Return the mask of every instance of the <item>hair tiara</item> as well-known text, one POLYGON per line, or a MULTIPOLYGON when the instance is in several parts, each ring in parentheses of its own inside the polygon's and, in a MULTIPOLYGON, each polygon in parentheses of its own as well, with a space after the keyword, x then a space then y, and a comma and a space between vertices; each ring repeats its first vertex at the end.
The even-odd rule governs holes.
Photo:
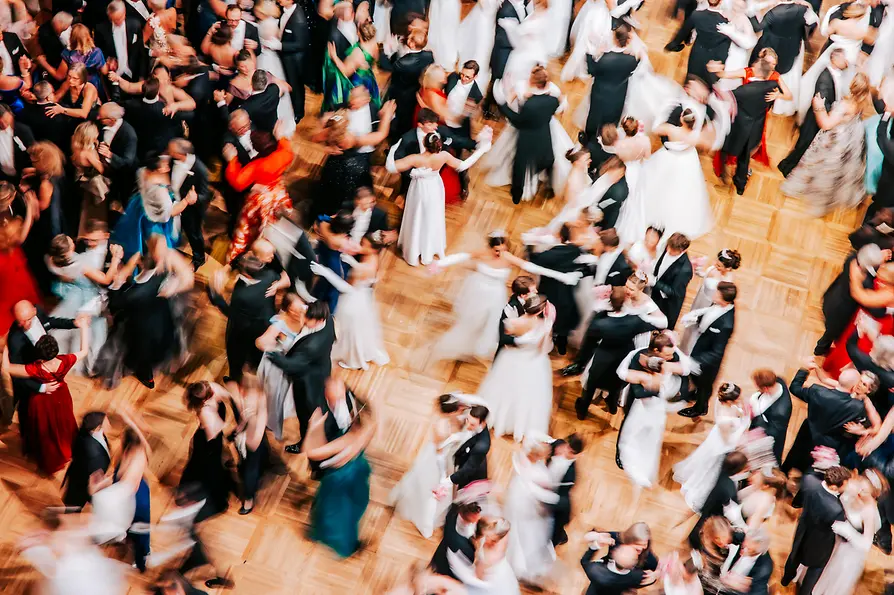
POLYGON ((507 235, 506 231, 502 229, 495 229, 488 234, 488 238, 505 238, 507 235))
POLYGON ((865 475, 867 479, 874 488, 879 491, 882 491, 882 485, 879 477, 876 471, 872 469, 866 471, 865 475))

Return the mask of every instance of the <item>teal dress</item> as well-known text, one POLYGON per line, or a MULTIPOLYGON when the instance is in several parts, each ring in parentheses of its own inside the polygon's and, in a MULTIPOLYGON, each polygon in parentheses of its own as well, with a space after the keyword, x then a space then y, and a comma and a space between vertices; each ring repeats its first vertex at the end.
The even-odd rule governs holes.
POLYGON ((357 42, 348 48, 344 59, 351 55, 355 49, 359 48, 362 52, 366 61, 366 67, 355 71, 349 78, 344 76, 327 52, 324 59, 323 72, 323 93, 322 112, 329 112, 347 106, 351 89, 357 86, 365 86, 370 94, 371 102, 377 109, 381 107, 381 100, 379 88, 372 67, 374 61, 371 55, 357 42))
POLYGON ((342 467, 324 470, 311 510, 311 539, 323 543, 335 551, 340 557, 347 557, 356 552, 359 547, 359 523, 369 503, 369 494, 371 469, 363 452, 342 467))
MULTIPOLYGON (((877 142, 877 129, 882 115, 876 115, 864 120, 866 144, 866 166, 864 180, 864 184, 867 194, 874 195, 876 192, 884 158, 880 148, 877 142)), ((890 122, 888 126, 890 131, 890 122)))
POLYGON ((353 87, 362 85, 366 87, 370 94, 371 103, 379 110, 382 104, 379 89, 372 66, 375 63, 373 57, 356 42, 348 51, 349 56, 358 47, 362 52, 367 65, 367 68, 359 69, 351 75, 350 79, 353 87))
POLYGON ((110 242, 121 245, 124 253, 123 258, 124 263, 134 254, 144 252, 148 239, 153 235, 160 235, 164 237, 169 248, 176 248, 180 242, 179 217, 171 216, 171 210, 175 201, 175 196, 170 186, 159 184, 144 184, 140 183, 140 192, 132 197, 124 213, 112 232, 110 242))

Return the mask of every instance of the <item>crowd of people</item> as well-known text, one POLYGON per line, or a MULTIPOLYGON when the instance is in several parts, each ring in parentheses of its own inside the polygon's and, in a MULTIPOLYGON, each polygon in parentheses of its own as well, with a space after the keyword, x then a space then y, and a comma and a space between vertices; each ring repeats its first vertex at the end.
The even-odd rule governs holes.
POLYGON ((656 484, 669 412, 698 422, 713 408, 713 426, 691 455, 673 465, 673 476, 696 520, 684 548, 658 559, 647 524, 587 532, 581 562, 591 595, 628 592, 660 582, 669 594, 767 594, 774 568, 767 525, 779 505, 801 511, 794 536, 779 581, 809 595, 854 593, 873 545, 890 555, 894 517, 894 413, 889 395, 894 386, 894 151, 889 119, 894 110, 894 13, 883 0, 855 0, 822 10, 818 0, 679 0, 682 24, 664 51, 690 50, 683 84, 655 73, 638 32, 641 0, 585 0, 576 12, 571 0, 480 0, 464 17, 459 0, 263 0, 233 3, 220 0, 3 1, 0 5, 0 315, 3 425, 16 421, 22 450, 40 474, 60 482, 62 503, 42 515, 49 530, 23 540, 22 552, 57 593, 124 593, 127 569, 96 546, 123 542, 135 569, 163 568, 158 593, 196 593, 183 574, 202 567, 207 588, 234 586, 228 570, 210 560, 198 526, 227 510, 234 493, 245 516, 257 508, 265 475, 283 472, 282 456, 304 455, 315 487, 308 537, 346 558, 363 548, 359 528, 369 502, 372 468, 365 454, 380 424, 376 394, 356 395, 336 368, 363 371, 390 363, 375 293, 382 254, 393 245, 406 264, 436 275, 454 265, 470 269, 454 304, 455 322, 442 336, 431 337, 433 360, 473 360, 489 366, 476 394, 443 394, 435 403, 430 437, 389 496, 395 512, 428 539, 443 529, 431 564, 414 568, 393 594, 513 595, 525 585, 549 590, 559 578, 556 547, 568 547, 579 456, 586 450, 584 424, 596 400, 621 421, 615 459, 638 496, 656 484), (689 245, 715 225, 700 155, 712 154, 715 177, 744 195, 754 160, 769 167, 765 126, 770 112, 799 123, 794 149, 778 163, 783 193, 803 199, 818 216, 870 202, 865 222, 849 236, 852 251, 822 300, 825 330, 812 355, 790 381, 766 367, 751 372, 752 391, 719 378, 736 324, 737 270, 748 265, 736 249, 690 260, 689 245), (66 377, 79 374, 110 390, 131 376, 152 393, 157 379, 188 369, 203 308, 225 315, 226 376, 187 383, 183 405, 196 427, 171 512, 152 522, 150 426, 129 406, 86 412, 78 424, 66 377), (473 166, 484 186, 507 187, 513 204, 540 197, 562 203, 545 227, 487 233, 476 253, 448 253, 446 213, 470 197, 473 166), (319 176, 300 202, 283 177, 294 168, 296 136, 306 137, 327 153, 319 176), (579 432, 550 438, 554 382, 580 377, 579 432), (493 490, 487 463, 492 442, 505 435, 515 448, 508 490, 493 490), (206 224, 209 204, 219 197, 228 218, 222 267, 213 266, 206 224), (580 132, 573 140, 558 118, 569 107, 559 83, 584 79, 590 88, 571 118, 580 132), (373 172, 393 187, 399 226, 377 205, 373 172), (789 433, 794 397, 807 405, 806 421, 789 433), (826 36, 820 55, 805 71, 805 49, 826 36), (176 534, 167 550, 153 550, 151 535, 176 534), (561 81, 551 81, 548 64, 561 59, 561 81), (683 303, 695 277, 699 286, 688 312, 683 303), (311 112, 307 91, 322 98, 319 115, 311 112), (519 237, 524 248, 511 252, 509 236, 519 237), (567 364, 554 374, 554 356, 567 364))

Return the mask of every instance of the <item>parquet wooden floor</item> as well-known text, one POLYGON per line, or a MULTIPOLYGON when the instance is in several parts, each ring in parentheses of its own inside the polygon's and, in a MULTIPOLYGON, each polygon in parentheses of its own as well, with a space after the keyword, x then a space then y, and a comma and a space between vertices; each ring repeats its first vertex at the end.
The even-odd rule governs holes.
MULTIPOLYGON (((358 394, 371 396, 380 412, 381 427, 368 452, 373 469, 370 506, 361 526, 366 548, 346 561, 304 538, 315 484, 309 480, 303 457, 287 456, 289 474, 270 478, 264 485, 254 514, 241 518, 235 499, 229 513, 208 523, 203 532, 213 557, 230 571, 238 595, 355 595, 384 593, 414 560, 429 560, 438 539, 423 540, 412 525, 395 517, 387 503, 389 491, 408 468, 427 435, 434 397, 449 390, 474 393, 487 368, 482 364, 430 362, 431 345, 452 321, 451 304, 465 273, 452 269, 434 278, 390 253, 382 260, 382 279, 376 290, 391 364, 345 375, 358 394)), ((764 365, 789 379, 822 331, 820 296, 840 267, 848 249, 846 235, 861 220, 862 212, 836 212, 819 220, 810 215, 803 202, 780 194, 781 175, 757 164, 744 197, 716 184, 707 156, 702 159, 716 219, 715 231, 693 243, 692 253, 711 256, 726 246, 741 251, 744 263, 738 275, 737 327, 720 376, 751 390, 749 371, 764 365)), ((635 499, 630 484, 613 462, 618 421, 594 406, 589 421, 577 422, 572 405, 580 384, 556 380, 551 434, 559 437, 576 430, 588 440, 574 497, 576 508, 568 545, 559 548, 561 564, 551 593, 580 594, 587 584, 577 561, 585 546, 581 535, 592 527, 621 528, 638 519, 649 523, 659 555, 679 547, 689 529, 688 511, 671 478, 671 465, 688 454, 710 428, 710 422, 693 423, 670 415, 658 486, 635 499)), ((171 507, 172 491, 184 464, 195 423, 182 404, 183 387, 192 380, 221 378, 226 366, 223 345, 224 320, 198 289, 195 296, 202 310, 189 371, 149 391, 130 378, 111 393, 82 378, 70 378, 77 415, 118 402, 134 403, 150 426, 153 447, 152 516, 155 521, 171 507)), ((48 505, 59 504, 59 480, 39 477, 33 465, 19 457, 19 440, 14 428, 3 437, 6 447, 0 456, 0 592, 10 595, 28 592, 38 575, 15 553, 16 539, 37 526, 35 514, 48 505)), ((512 206, 507 189, 488 189, 473 170, 473 191, 467 203, 447 208, 449 253, 482 247, 484 234, 495 228, 507 229, 515 241, 525 229, 546 223, 560 208, 562 201, 538 199, 521 207, 512 206)), ((688 53, 672 54, 660 50, 679 24, 666 16, 672 1, 649 1, 638 15, 656 72, 682 80, 688 53)), ((293 173, 295 197, 307 197, 307 177, 316 175, 324 153, 307 141, 309 123, 301 127, 297 165, 293 173)), ((770 524, 777 569, 784 561, 794 525, 780 506, 770 524)), ((774 164, 785 155, 792 141, 793 121, 773 117, 767 134, 774 164)), ((891 561, 873 549, 859 594, 880 593, 891 561)), ((514 443, 497 439, 489 457, 494 480, 506 488, 514 443)), ((380 200, 397 223, 399 212, 389 201, 390 189, 378 185, 380 200)), ((574 108, 585 88, 580 82, 564 86, 574 108)), ((131 593, 144 593, 147 578, 133 576, 131 593)), ((797 404, 791 427, 797 428, 805 413, 797 404)), ((571 109, 562 118, 572 135, 571 109)), ((567 364, 566 358, 553 357, 554 369, 567 364)), ((212 261, 200 273, 203 278, 218 265, 212 261)), ((551 69, 558 81, 558 63, 551 69)))

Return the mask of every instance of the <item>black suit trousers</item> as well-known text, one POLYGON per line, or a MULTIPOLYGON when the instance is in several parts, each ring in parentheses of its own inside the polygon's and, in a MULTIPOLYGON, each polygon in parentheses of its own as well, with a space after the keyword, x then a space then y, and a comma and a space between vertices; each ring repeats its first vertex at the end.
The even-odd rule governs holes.
POLYGON ((719 370, 709 369, 704 369, 700 375, 692 377, 694 389, 690 394, 688 400, 694 400, 696 409, 699 411, 707 412, 709 405, 709 400, 713 393, 713 387, 717 377, 719 370))
POLYGON ((748 174, 752 150, 746 146, 743 149, 740 154, 732 155, 721 151, 721 164, 725 164, 727 156, 731 156, 736 158, 736 168, 733 177, 733 182, 738 192, 743 192, 748 181, 748 174))
POLYGON ((798 140, 789 155, 779 163, 778 168, 783 175, 787 177, 800 161, 819 131, 819 127, 816 121, 813 111, 809 110, 801 127, 798 140))
POLYGON ((192 262, 197 265, 202 265, 205 261, 205 246, 202 225, 205 209, 203 205, 197 203, 186 208, 181 215, 181 228, 189 243, 192 253, 192 262))
POLYGON ((782 472, 787 474, 790 470, 795 469, 804 472, 810 469, 812 462, 811 454, 813 446, 813 441, 811 432, 808 424, 805 420, 801 425, 794 441, 781 467, 782 472))
POLYGON ((305 79, 304 66, 306 58, 304 52, 291 53, 281 54, 281 59, 287 82, 291 87, 290 96, 295 116, 296 122, 300 121, 305 116, 305 79))
POLYGON ((257 339, 263 331, 259 333, 257 327, 235 327, 228 331, 225 344, 230 378, 237 382, 242 378, 245 365, 255 368, 259 365, 262 355, 255 345, 257 339))

